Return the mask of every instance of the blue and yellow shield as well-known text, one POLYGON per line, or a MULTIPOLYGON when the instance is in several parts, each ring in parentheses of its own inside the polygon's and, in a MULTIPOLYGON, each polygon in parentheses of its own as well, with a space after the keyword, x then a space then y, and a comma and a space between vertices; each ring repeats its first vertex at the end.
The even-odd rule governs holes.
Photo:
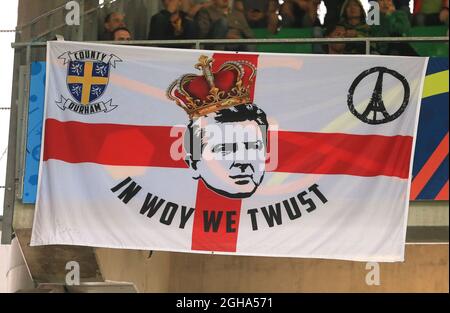
POLYGON ((101 97, 105 91, 109 81, 109 75, 110 71, 109 64, 103 62, 93 61, 70 61, 68 65, 67 85, 70 93, 76 101, 83 105, 87 105, 101 97))

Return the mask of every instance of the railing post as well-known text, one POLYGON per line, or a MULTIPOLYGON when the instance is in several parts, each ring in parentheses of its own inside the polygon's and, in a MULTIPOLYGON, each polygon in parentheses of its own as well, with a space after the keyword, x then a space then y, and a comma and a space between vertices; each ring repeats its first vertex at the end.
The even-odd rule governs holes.
POLYGON ((195 49, 200 50, 201 46, 200 42, 198 41, 196 41, 195 44, 195 49))
POLYGON ((85 6, 85 0, 80 0, 80 22, 77 39, 80 41, 83 41, 84 35, 84 22, 85 16, 84 18, 85 6))
MULTIPOLYGON (((9 130, 6 172, 5 187, 4 200, 3 207, 4 207, 2 223, 2 230, 0 243, 8 246, 11 242, 13 234, 13 222, 14 208, 16 197, 16 186, 17 182, 16 171, 16 162, 17 154, 16 156, 17 142, 17 128, 18 106, 15 95, 15 90, 18 90, 18 84, 20 60, 20 53, 16 50, 14 54, 14 68, 12 80, 13 83, 11 97, 10 121, 9 130)), ((26 52, 27 64, 31 57, 31 45, 28 43, 26 52)), ((18 41, 20 37, 16 36, 16 41, 18 41)))
POLYGON ((25 163, 26 151, 27 126, 28 122, 29 92, 31 66, 24 65, 19 67, 19 76, 18 85, 19 89, 17 104, 18 110, 17 117, 16 150, 16 172, 15 176, 17 181, 15 194, 17 199, 22 199, 23 195, 23 184, 25 163))
POLYGON ((33 23, 32 23, 29 29, 29 32, 30 40, 33 40, 34 38, 37 27, 34 26, 37 24, 33 23))
POLYGON ((371 54, 370 50, 371 46, 371 43, 369 38, 366 38, 365 41, 365 47, 366 55, 370 55, 371 54))
POLYGON ((31 46, 29 43, 26 47, 26 64, 28 67, 31 63, 31 46))
MULTIPOLYGON (((52 26, 53 24, 54 19, 53 16, 55 15, 51 14, 53 15, 49 15, 46 17, 47 23, 47 25, 52 26)), ((54 33, 52 32, 50 33, 49 33, 47 37, 48 39, 52 39, 52 37, 54 33)))

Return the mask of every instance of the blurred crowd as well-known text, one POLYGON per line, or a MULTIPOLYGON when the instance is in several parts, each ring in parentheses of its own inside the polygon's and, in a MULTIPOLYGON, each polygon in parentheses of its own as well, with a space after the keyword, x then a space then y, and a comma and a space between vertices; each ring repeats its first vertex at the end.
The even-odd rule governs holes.
MULTIPOLYGON (((337 38, 407 36, 412 26, 421 26, 448 25, 448 0, 415 0, 412 14, 409 0, 377 0, 380 9, 379 22, 375 24, 368 19, 362 3, 358 0, 288 0, 282 1, 268 0, 161 0, 163 9, 151 18, 148 38, 134 38, 128 29, 124 14, 115 11, 107 15, 104 22, 104 31, 100 40, 122 40, 139 39, 162 40, 197 39, 238 39, 255 38, 255 29, 265 29, 271 34, 275 34, 283 28, 312 28, 314 37, 337 38), (327 10, 322 24, 319 18, 318 12, 321 1, 327 10)), ((338 54, 353 54, 365 52, 365 45, 358 43, 351 44, 341 43, 334 43, 320 47, 323 53, 338 54)), ((407 44, 385 44, 373 46, 373 52, 383 54, 415 55, 407 44)), ((229 45, 215 45, 207 48, 225 50, 251 50, 252 46, 233 44, 229 45)))

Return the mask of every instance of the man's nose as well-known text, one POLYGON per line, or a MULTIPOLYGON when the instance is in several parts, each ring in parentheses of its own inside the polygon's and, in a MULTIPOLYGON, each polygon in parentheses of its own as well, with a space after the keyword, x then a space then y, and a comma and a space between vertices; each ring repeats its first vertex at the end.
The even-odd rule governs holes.
POLYGON ((249 168, 253 170, 253 166, 249 163, 241 163, 235 162, 232 166, 232 167, 236 167, 240 169, 242 173, 243 172, 244 172, 249 168))

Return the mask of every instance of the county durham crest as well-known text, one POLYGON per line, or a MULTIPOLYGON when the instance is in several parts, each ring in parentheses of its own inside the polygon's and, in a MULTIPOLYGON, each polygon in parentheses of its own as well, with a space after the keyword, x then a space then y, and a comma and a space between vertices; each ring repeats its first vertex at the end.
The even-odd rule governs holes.
POLYGON ((122 62, 122 60, 113 54, 90 50, 82 50, 74 52, 66 52, 57 58, 64 61, 67 68, 66 83, 68 91, 70 95, 67 99, 61 94, 61 100, 55 103, 63 110, 67 109, 73 112, 84 115, 96 114, 102 112, 107 113, 115 109, 118 106, 112 104, 112 99, 100 101, 105 92, 109 82, 110 72, 116 67, 116 62, 122 62))

